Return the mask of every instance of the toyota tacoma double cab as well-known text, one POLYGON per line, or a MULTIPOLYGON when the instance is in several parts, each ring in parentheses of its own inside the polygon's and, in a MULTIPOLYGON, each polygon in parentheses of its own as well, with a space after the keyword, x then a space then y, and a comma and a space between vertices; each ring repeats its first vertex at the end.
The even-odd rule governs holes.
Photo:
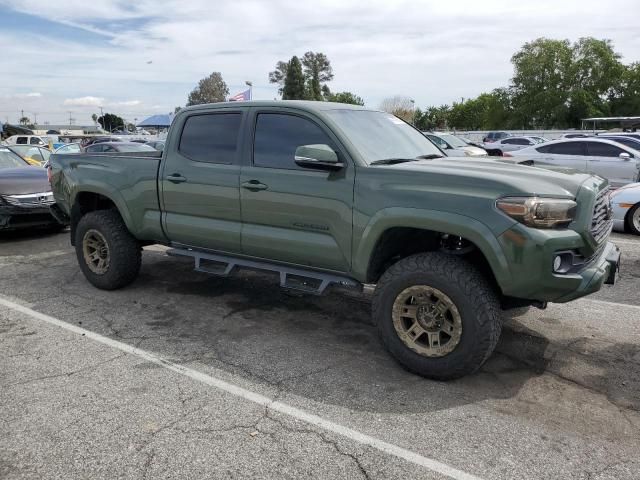
POLYGON ((174 119, 163 152, 51 155, 50 176, 56 203, 52 210, 62 220, 69 220, 79 266, 89 282, 101 289, 120 289, 135 280, 140 268, 142 247, 153 243, 170 246, 169 254, 193 257, 196 270, 228 276, 236 267, 277 271, 282 287, 320 294, 333 284, 358 288, 373 284, 372 315, 385 348, 408 370, 433 379, 453 379, 476 371, 491 354, 501 334, 502 309, 567 302, 599 290, 603 284, 615 282, 620 252, 608 239, 612 226, 609 187, 605 179, 582 173, 563 173, 489 159, 448 158, 417 129, 390 114, 361 107, 326 102, 262 101, 202 105, 183 109, 174 119))

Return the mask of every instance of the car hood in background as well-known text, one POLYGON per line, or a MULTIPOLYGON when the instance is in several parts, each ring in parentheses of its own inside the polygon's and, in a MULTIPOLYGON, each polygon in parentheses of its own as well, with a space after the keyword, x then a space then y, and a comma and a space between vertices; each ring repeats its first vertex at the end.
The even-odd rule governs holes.
POLYGON ((52 190, 48 181, 46 169, 38 167, 26 167, 22 168, 0 169, 0 195, 13 195, 34 193, 47 192, 52 190))

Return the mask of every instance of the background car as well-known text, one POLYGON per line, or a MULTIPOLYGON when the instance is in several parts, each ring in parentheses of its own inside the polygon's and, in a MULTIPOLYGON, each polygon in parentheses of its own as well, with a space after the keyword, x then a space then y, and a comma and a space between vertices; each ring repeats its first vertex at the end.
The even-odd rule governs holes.
POLYGON ((609 140, 625 145, 630 148, 637 150, 640 150, 640 139, 636 139, 636 138, 618 135, 610 136, 606 136, 598 136, 597 138, 609 140))
POLYGON ((561 136, 561 138, 571 139, 574 138, 584 138, 592 136, 592 135, 588 133, 576 132, 574 133, 566 133, 561 136))
POLYGON ((45 169, 31 166, 20 157, 8 148, 0 147, 0 231, 13 230, 37 226, 60 228, 65 227, 51 215, 49 207, 54 203, 54 199, 45 169))
POLYGON ((484 144, 483 147, 489 155, 496 156, 502 156, 504 152, 509 152, 522 149, 531 146, 536 145, 545 141, 542 137, 516 136, 508 137, 492 142, 484 144))
POLYGON ((533 161, 535 165, 546 165, 569 168, 581 171, 594 173, 609 180, 612 186, 617 187, 637 182, 640 165, 640 151, 632 149, 614 141, 592 137, 564 139, 549 142, 506 153, 505 156, 524 157, 533 161))
POLYGON ((150 141, 145 144, 148 145, 159 151, 163 151, 164 150, 165 142, 163 141, 150 141))
POLYGON ((7 147, 12 151, 18 155, 29 164, 35 166, 43 166, 48 161, 51 154, 50 150, 44 147, 33 145, 12 145, 7 147))
POLYGON ((96 143, 111 142, 120 142, 124 141, 121 138, 113 136, 97 136, 93 137, 87 137, 81 141, 81 145, 86 148, 88 146, 96 143))
POLYGON ((69 143, 56 149, 53 153, 61 154, 80 153, 82 150, 80 143, 69 143))
POLYGON ((622 231, 627 231, 636 235, 640 235, 640 183, 633 183, 620 188, 616 190, 612 193, 612 200, 614 229, 622 231))
POLYGON ((494 132, 488 132, 487 134, 482 140, 483 143, 490 143, 510 136, 511 135, 507 132, 501 131, 498 131, 494 132))
POLYGON ((9 137, 5 140, 5 144, 10 146, 13 145, 31 145, 48 146, 49 142, 49 138, 33 135, 14 135, 9 137))
POLYGON ((84 151, 88 153, 103 153, 126 152, 156 152, 158 151, 149 145, 131 142, 102 142, 85 147, 84 151))
POLYGON ((444 151, 449 156, 487 157, 487 153, 484 149, 469 145, 459 138, 452 134, 444 133, 423 132, 423 134, 433 142, 437 146, 444 151))
POLYGON ((609 137, 611 136, 615 136, 628 137, 633 138, 640 139, 640 133, 630 132, 603 132, 596 134, 598 137, 603 136, 609 137))

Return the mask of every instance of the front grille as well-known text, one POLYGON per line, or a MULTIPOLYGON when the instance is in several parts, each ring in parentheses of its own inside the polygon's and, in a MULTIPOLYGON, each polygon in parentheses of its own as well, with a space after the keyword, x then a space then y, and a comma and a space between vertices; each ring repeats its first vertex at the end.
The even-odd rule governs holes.
POLYGON ((612 218, 612 211, 610 193, 610 188, 607 186, 599 192, 597 196, 592 219, 591 229, 591 233, 596 242, 600 243, 608 236, 612 229, 613 222, 612 218))
POLYGON ((55 202, 52 192, 42 192, 40 193, 13 195, 7 195, 3 197, 6 202, 11 205, 25 207, 45 207, 51 205, 55 202))

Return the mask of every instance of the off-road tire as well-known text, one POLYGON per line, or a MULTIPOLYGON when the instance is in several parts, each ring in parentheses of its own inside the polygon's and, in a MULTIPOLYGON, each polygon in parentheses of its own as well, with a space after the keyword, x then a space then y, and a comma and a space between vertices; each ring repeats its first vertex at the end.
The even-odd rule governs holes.
POLYGON ((85 214, 79 221, 75 231, 75 244, 77 259, 81 270, 89 282, 99 289, 108 290, 118 289, 128 285, 134 281, 138 275, 141 264, 141 247, 138 241, 131 235, 118 212, 114 210, 99 210, 85 214), (83 240, 86 233, 91 230, 96 231, 105 238, 109 251, 109 264, 105 273, 101 274, 94 273, 86 262, 83 250, 83 240))
POLYGON ((500 337, 502 325, 500 304, 496 293, 485 277, 471 264, 461 258, 437 252, 418 254, 402 259, 390 267, 381 277, 374 292, 372 304, 372 315, 383 344, 392 356, 406 369, 421 376, 439 380, 450 380, 471 374, 478 370, 491 355, 500 337), (393 323, 392 311, 395 300, 401 292, 410 287, 422 285, 437 289, 449 297, 460 314, 462 326, 462 334, 458 343, 453 351, 441 357, 427 357, 413 351, 399 338, 393 323))
POLYGON ((627 231, 635 235, 640 235, 640 230, 634 225, 633 218, 637 213, 640 208, 640 202, 631 208, 627 213, 625 217, 625 226, 627 231))

